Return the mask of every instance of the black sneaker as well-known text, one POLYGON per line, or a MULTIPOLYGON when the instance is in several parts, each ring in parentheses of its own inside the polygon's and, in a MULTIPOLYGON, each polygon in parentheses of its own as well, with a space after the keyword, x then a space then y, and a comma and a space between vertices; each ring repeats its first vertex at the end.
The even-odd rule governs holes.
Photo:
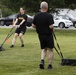
POLYGON ((11 45, 10 48, 13 48, 14 46, 15 45, 11 45))
POLYGON ((48 69, 50 70, 53 69, 52 65, 48 65, 48 69))
POLYGON ((39 66, 40 69, 44 69, 44 60, 41 60, 41 62, 39 66))
POLYGON ((21 47, 24 47, 24 44, 22 44, 21 47))
POLYGON ((40 69, 44 69, 44 64, 40 64, 39 67, 40 65, 40 69))

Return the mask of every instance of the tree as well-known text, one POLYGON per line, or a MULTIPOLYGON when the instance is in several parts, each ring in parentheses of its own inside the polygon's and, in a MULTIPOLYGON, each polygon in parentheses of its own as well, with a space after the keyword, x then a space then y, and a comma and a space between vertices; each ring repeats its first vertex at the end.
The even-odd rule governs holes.
POLYGON ((64 0, 65 4, 67 8, 75 9, 76 7, 76 0, 64 0))
MULTIPOLYGON (((13 13, 11 9, 8 8, 4 5, 3 4, 0 0, 0 9, 2 13, 3 16, 5 16, 9 15, 13 13)), ((0 14, 1 16, 1 12, 0 14)))
MULTIPOLYGON (((31 11, 31 13, 39 11, 40 7, 40 3, 45 0, 0 0, 1 4, 0 5, 5 14, 6 15, 10 14, 16 12, 14 13, 18 12, 20 7, 25 7, 27 12, 30 13, 31 11)), ((76 7, 76 1, 74 0, 46 0, 44 1, 48 2, 49 6, 49 10, 51 7, 51 12, 54 11, 55 13, 55 10, 53 9, 58 8, 68 8, 75 9, 76 7)))

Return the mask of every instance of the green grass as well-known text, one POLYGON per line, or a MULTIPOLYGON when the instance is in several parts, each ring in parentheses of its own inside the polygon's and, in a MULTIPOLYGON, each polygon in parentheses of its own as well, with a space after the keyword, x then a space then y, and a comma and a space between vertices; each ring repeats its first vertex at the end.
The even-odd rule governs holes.
MULTIPOLYGON (((4 47, 7 50, 0 52, 0 75, 76 75, 76 67, 68 66, 60 66, 59 63, 61 62, 60 58, 54 49, 54 58, 53 65, 54 69, 52 70, 47 70, 48 61, 47 56, 45 60, 46 60, 45 67, 46 69, 45 70, 41 70, 39 69, 40 55, 41 52, 39 42, 37 35, 37 34, 34 29, 28 29, 25 35, 24 36, 25 48, 21 48, 20 46, 20 44, 21 46, 20 41, 18 37, 17 41, 15 45, 15 48, 11 49, 8 47, 12 44, 11 43, 13 36, 9 39, 9 43, 7 45, 5 42, 4 47)), ((61 47, 61 49, 63 53, 65 58, 76 58, 76 30, 56 30, 55 32, 57 36, 58 41, 61 47)), ((2 43, 5 37, 9 31, 11 29, 5 29, 1 28, 0 31, 0 44, 2 43)))

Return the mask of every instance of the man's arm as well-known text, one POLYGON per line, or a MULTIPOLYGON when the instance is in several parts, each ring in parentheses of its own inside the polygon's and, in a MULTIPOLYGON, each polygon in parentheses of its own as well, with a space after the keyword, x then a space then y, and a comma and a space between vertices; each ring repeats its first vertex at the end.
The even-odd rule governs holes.
POLYGON ((33 28, 36 28, 36 18, 37 18, 35 14, 32 25, 33 28))
POLYGON ((32 27, 35 28, 36 28, 36 25, 32 24, 32 27))
POLYGON ((54 31, 54 27, 53 24, 48 27, 53 31, 54 31))
POLYGON ((49 14, 48 20, 49 24, 49 28, 53 31, 54 31, 54 28, 53 24, 54 24, 53 16, 49 14))
POLYGON ((55 27, 52 25, 50 25, 49 28, 52 29, 55 27))

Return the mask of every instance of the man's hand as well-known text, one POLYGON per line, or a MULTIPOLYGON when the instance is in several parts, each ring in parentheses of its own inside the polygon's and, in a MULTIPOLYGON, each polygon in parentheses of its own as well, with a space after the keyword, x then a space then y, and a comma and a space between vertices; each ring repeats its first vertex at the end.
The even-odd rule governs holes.
POLYGON ((52 29, 55 27, 52 25, 50 25, 49 28, 52 29))
POLYGON ((36 27, 33 23, 32 26, 33 28, 37 28, 36 27))
POLYGON ((53 31, 54 31, 54 27, 55 26, 51 25, 48 27, 53 31))

